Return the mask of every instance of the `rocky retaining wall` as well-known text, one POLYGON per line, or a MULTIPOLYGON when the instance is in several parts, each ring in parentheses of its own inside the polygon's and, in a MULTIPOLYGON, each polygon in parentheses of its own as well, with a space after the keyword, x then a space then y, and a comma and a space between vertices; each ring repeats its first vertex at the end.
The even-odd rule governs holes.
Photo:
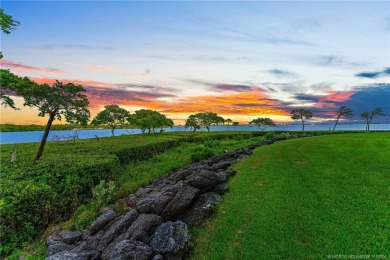
POLYGON ((47 241, 47 260, 56 260, 73 259, 77 260, 108 259, 122 260, 127 259, 182 259, 188 254, 190 241, 188 226, 199 226, 214 213, 215 206, 222 201, 221 195, 228 190, 227 179, 235 174, 235 170, 228 167, 252 153, 251 151, 256 147, 274 142, 274 140, 266 140, 241 149, 211 157, 208 161, 202 161, 176 171, 166 178, 156 180, 148 186, 137 190, 136 194, 131 194, 124 200, 130 209, 125 214, 118 216, 113 209, 106 210, 88 229, 81 232, 77 231, 68 231, 50 236, 47 241))

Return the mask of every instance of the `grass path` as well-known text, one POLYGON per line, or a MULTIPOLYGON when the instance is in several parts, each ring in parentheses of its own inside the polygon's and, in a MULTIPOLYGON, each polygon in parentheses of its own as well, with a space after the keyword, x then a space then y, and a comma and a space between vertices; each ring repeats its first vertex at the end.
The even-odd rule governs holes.
POLYGON ((253 155, 235 166, 239 174, 230 180, 230 192, 224 196, 224 201, 219 208, 216 216, 200 229, 194 231, 195 248, 193 258, 198 259, 317 259, 326 258, 330 255, 385 255, 390 258, 390 133, 361 133, 324 136, 290 140, 276 143, 256 149, 253 155))

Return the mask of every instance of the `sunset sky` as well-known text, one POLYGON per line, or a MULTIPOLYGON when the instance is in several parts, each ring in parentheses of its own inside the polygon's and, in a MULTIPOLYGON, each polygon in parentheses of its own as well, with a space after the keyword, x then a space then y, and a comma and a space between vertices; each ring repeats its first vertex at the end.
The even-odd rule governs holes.
MULTIPOLYGON (((249 2, 197 1, 186 2, 170 1, 1 1, 1 8, 21 24, 9 35, 1 34, 1 50, 4 56, 0 66, 20 76, 27 76, 38 83, 50 83, 56 80, 81 84, 86 88, 93 117, 106 104, 117 104, 133 112, 141 108, 156 109, 181 124, 192 113, 210 111, 243 123, 258 117, 270 117, 277 122, 292 122, 289 115, 291 109, 305 107, 314 112, 313 122, 333 120, 336 109, 342 105, 351 107, 355 115, 351 120, 360 122, 359 113, 381 106, 386 115, 379 120, 390 124, 390 2, 354 1, 305 1, 253 1, 249 2)), ((23 108, 22 98, 15 98, 19 111, 1 107, 1 123, 30 124, 44 124, 48 118, 39 118, 35 109, 23 108)))

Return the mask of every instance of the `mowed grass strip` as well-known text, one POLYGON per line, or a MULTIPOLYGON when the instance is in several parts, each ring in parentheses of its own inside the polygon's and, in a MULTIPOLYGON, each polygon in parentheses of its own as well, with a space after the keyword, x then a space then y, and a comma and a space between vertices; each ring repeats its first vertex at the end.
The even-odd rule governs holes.
POLYGON ((235 167, 238 173, 230 182, 230 192, 224 196, 224 201, 219 207, 216 215, 200 229, 194 230, 194 259, 320 259, 335 255, 384 255, 390 258, 390 133, 360 133, 313 137, 277 142, 271 145, 258 148, 254 151, 254 155, 245 159, 235 167))

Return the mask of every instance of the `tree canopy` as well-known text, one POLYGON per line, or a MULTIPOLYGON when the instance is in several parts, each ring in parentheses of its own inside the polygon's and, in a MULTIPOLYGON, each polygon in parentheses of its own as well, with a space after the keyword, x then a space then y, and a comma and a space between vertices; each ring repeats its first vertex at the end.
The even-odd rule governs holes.
POLYGON ((192 132, 194 132, 199 129, 201 128, 201 126, 200 119, 194 115, 190 115, 186 120, 185 122, 185 126, 186 130, 188 128, 192 129, 192 132))
POLYGON ((250 123, 250 125, 254 125, 258 127, 259 127, 260 130, 264 131, 267 127, 271 126, 275 126, 275 124, 272 119, 268 118, 255 118, 257 119, 253 119, 250 123))
POLYGON ((111 132, 113 137, 114 135, 114 130, 118 127, 116 126, 121 125, 125 123, 127 118, 130 114, 126 109, 122 108, 117 105, 111 104, 113 105, 106 105, 102 111, 98 113, 91 123, 93 125, 107 125, 111 127, 111 132))
POLYGON ((188 127, 192 127, 194 132, 202 127, 205 127, 208 131, 209 133, 210 129, 210 126, 215 125, 219 125, 224 124, 225 120, 224 121, 223 117, 219 116, 215 113, 211 112, 206 112, 202 113, 198 113, 194 115, 190 115, 186 121, 186 128, 188 127))
POLYGON ((6 14, 2 8, 0 8, 0 23, 2 32, 3 32, 6 34, 10 34, 12 30, 13 30, 18 26, 20 25, 20 22, 14 20, 12 16, 6 14))
MULTIPOLYGON (((21 83, 27 83, 17 76, 13 74, 8 70, 1 69, 0 80, 1 80, 0 89, 0 101, 2 105, 6 107, 8 106, 14 109, 16 109, 14 102, 9 96, 10 94, 14 93, 21 83)), ((12 18, 12 16, 5 14, 3 9, 0 7, 0 23, 2 32, 6 34, 10 34, 12 30, 14 30, 20 23, 12 18)), ((0 52, 0 59, 4 58, 3 57, 2 52, 0 52)))
POLYGON ((347 117, 352 116, 352 110, 348 107, 346 106, 342 106, 338 109, 337 114, 337 118, 333 129, 334 131, 336 127, 341 116, 347 117))
POLYGON ((298 109, 296 109, 291 111, 291 118, 294 120, 301 120, 302 124, 302 131, 304 131, 305 127, 305 123, 304 119, 309 119, 313 117, 313 113, 310 111, 306 109, 302 108, 298 109))
POLYGON ((17 109, 14 102, 12 98, 8 97, 11 95, 17 95, 20 90, 29 88, 30 87, 35 83, 26 77, 23 78, 16 75, 12 73, 8 70, 2 69, 0 69, 0 101, 2 106, 6 107, 10 107, 14 109, 17 109))
POLYGON ((370 129, 370 125, 372 120, 374 116, 385 116, 384 112, 383 112, 381 107, 378 107, 373 110, 375 111, 369 112, 364 112, 359 116, 366 120, 366 131, 369 131, 370 129))
POLYGON ((135 111, 135 113, 128 116, 127 121, 133 126, 140 129, 144 133, 145 133, 147 129, 148 133, 152 132, 156 133, 159 128, 161 133, 163 130, 163 128, 172 127, 174 126, 174 122, 163 114, 157 111, 153 110, 145 109, 143 109, 135 111))
POLYGON ((41 142, 40 146, 35 159, 38 160, 42 155, 46 141, 53 122, 55 119, 60 120, 64 117, 66 121, 72 124, 79 124, 86 125, 90 117, 90 113, 87 107, 89 104, 88 98, 82 93, 86 90, 80 85, 75 85, 72 83, 63 84, 62 82, 56 81, 52 86, 45 84, 40 85, 34 84, 27 88, 19 89, 17 93, 24 97, 25 101, 24 105, 37 108, 39 112, 38 116, 42 117, 49 116, 41 142))

